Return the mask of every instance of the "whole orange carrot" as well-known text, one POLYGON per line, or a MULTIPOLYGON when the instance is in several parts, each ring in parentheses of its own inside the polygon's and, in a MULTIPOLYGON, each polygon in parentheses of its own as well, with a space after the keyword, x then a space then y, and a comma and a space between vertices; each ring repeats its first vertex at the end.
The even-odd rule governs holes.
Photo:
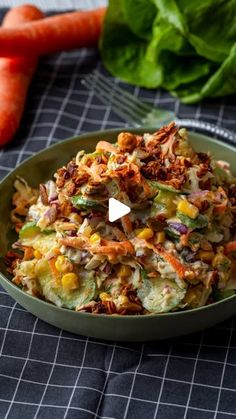
POLYGON ((92 47, 97 45, 101 30, 106 8, 100 8, 88 11, 84 11, 72 12, 49 17, 39 21, 28 23, 21 27, 11 28, 0 28, 0 55, 8 57, 11 56, 36 54, 41 55, 52 53, 59 51, 82 47, 92 47))
MULTIPOLYGON (((28 88, 37 65, 38 57, 30 55, 29 57, 7 58, 0 58, 0 147, 10 141, 13 137, 20 123, 25 104, 28 88)), ((25 5, 11 9, 6 15, 3 21, 3 27, 6 28, 14 27, 21 24, 44 17, 43 13, 37 8, 31 5, 25 5)))

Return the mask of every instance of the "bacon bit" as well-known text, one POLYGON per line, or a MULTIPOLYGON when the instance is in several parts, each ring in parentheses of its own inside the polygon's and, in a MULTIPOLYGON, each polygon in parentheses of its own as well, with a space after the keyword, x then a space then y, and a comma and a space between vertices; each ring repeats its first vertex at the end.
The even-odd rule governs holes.
POLYGON ((176 122, 171 122, 169 125, 161 127, 157 132, 153 134, 158 141, 162 143, 164 143, 169 140, 170 136, 172 136, 176 134, 178 130, 178 128, 175 123, 176 122))
POLYGON ((4 261, 7 267, 7 271, 11 274, 13 274, 13 272, 16 267, 18 261, 21 260, 22 260, 23 255, 16 253, 17 252, 8 251, 4 258, 4 261))
POLYGON ((76 185, 72 182, 70 180, 70 182, 66 184, 66 192, 68 196, 73 196, 75 194, 76 190, 76 185))
POLYGON ((76 164, 74 158, 73 160, 69 162, 67 166, 67 170, 71 177, 72 179, 74 175, 75 177, 77 174, 78 165, 76 164))
POLYGON ((231 204, 233 207, 236 206, 236 185, 231 185, 229 188, 228 194, 230 202, 231 202, 231 204))
POLYGON ((90 180, 86 187, 86 194, 90 195, 94 195, 98 194, 103 196, 107 194, 108 192, 107 188, 106 188, 105 184, 101 183, 102 182, 97 182, 93 180, 90 180))
POLYGON ((86 304, 83 306, 76 308, 76 311, 81 311, 88 312, 94 314, 113 314, 117 313, 117 308, 114 302, 112 301, 100 301, 96 302, 94 301, 89 302, 91 303, 86 304))
POLYGON ((77 187, 80 187, 81 186, 89 180, 90 176, 87 172, 78 172, 80 173, 76 173, 78 174, 72 177, 73 181, 77 187))
POLYGON ((167 178, 167 170, 165 167, 161 167, 160 164, 160 162, 156 161, 151 161, 141 168, 141 173, 148 179, 155 179, 166 180, 167 178))
POLYGON ((120 164, 124 163, 127 159, 128 158, 124 155, 118 155, 116 159, 116 161, 119 165, 120 164))
POLYGON ((66 178, 65 173, 68 173, 66 169, 67 168, 62 167, 57 170, 56 177, 56 186, 58 186, 60 188, 64 186, 66 181, 66 178))
POLYGON ((201 164, 199 165, 199 169, 196 173, 199 178, 200 178, 204 176, 209 172, 212 172, 212 170, 210 166, 206 164, 201 164))
POLYGON ((61 204, 60 205, 59 209, 60 215, 66 217, 70 215, 71 213, 72 207, 72 203, 68 201, 66 201, 61 204))

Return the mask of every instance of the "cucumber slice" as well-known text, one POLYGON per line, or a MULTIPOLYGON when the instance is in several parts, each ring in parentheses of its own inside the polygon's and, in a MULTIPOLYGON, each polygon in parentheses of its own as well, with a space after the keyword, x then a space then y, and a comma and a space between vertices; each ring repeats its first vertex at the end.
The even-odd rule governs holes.
POLYGON ((213 175, 215 176, 216 182, 216 183, 222 185, 220 184, 226 183, 231 184, 233 180, 234 179, 232 175, 230 174, 225 170, 219 166, 216 166, 213 171, 213 175))
POLYGON ((105 208, 104 207, 100 205, 97 201, 89 199, 89 200, 82 197, 82 195, 77 195, 79 196, 72 196, 71 200, 73 205, 78 208, 89 210, 92 209, 103 210, 104 212, 105 208))
POLYGON ((35 221, 30 221, 32 222, 27 222, 21 229, 19 233, 19 235, 20 239, 24 240, 25 239, 31 239, 38 235, 38 234, 42 233, 46 235, 49 235, 56 232, 52 229, 47 229, 41 230, 40 227, 37 226, 35 221))
POLYGON ((70 291, 65 289, 60 285, 55 285, 55 281, 52 276, 50 270, 49 266, 46 260, 40 260, 37 265, 35 270, 38 278, 42 293, 47 300, 53 303, 58 306, 63 307, 70 309, 74 309, 88 303, 95 298, 96 292, 96 284, 92 273, 85 272, 79 272, 80 282, 79 288, 75 290, 70 291))
POLYGON ((180 190, 176 189, 172 186, 163 182, 147 180, 149 186, 153 192, 153 194, 157 194, 159 190, 175 193, 180 194, 184 193, 180 190))
POLYGON ((177 211, 176 215, 180 220, 180 221, 188 227, 192 229, 200 229, 208 226, 208 218, 204 215, 200 214, 194 219, 191 218, 187 216, 179 211, 177 211))
POLYGON ((216 290, 214 294, 214 296, 217 302, 218 301, 219 301, 229 297, 235 294, 235 290, 216 290))
POLYGON ((164 279, 160 278, 160 277, 150 280, 147 276, 145 271, 142 271, 142 285, 137 294, 140 299, 142 303, 144 308, 153 313, 161 313, 168 312, 172 310, 178 306, 185 296, 186 292, 186 289, 182 289, 178 286, 174 280, 164 279))
POLYGON ((175 195, 173 192, 160 190, 153 200, 153 203, 151 209, 151 217, 155 217, 158 214, 163 214, 168 218, 170 218, 176 214, 176 205, 174 201, 175 195))
POLYGON ((35 221, 31 221, 33 222, 27 222, 21 229, 19 233, 20 240, 21 239, 32 238, 39 234, 40 234, 41 231, 39 227, 37 226, 35 221))
POLYGON ((180 233, 179 233, 171 228, 170 227, 166 227, 165 229, 164 227, 164 231, 166 234, 170 239, 179 240, 180 238, 180 233))

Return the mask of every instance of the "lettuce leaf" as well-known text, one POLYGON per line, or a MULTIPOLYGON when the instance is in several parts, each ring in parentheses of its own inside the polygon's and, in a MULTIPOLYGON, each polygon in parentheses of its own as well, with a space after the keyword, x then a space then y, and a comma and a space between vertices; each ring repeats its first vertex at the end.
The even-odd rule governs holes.
POLYGON ((194 103, 206 97, 222 96, 236 92, 236 21, 234 17, 236 13, 236 0, 190 0, 110 0, 104 24, 103 34, 100 43, 101 55, 105 66, 112 74, 129 83, 149 88, 163 87, 179 98, 185 103, 194 103))

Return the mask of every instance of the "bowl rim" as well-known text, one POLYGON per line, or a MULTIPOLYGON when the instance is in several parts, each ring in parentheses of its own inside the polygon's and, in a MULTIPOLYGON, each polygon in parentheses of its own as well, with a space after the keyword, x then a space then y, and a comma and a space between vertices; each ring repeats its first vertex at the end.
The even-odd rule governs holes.
MULTIPOLYGON (((0 279, 17 292, 19 292, 24 297, 32 301, 32 303, 37 302, 42 304, 52 309, 67 313, 74 313, 70 315, 80 315, 86 318, 91 318, 91 315, 100 317, 107 319, 116 319, 116 321, 120 321, 123 319, 129 320, 140 319, 155 319, 179 317, 204 311, 208 311, 220 305, 223 305, 231 301, 236 300, 236 294, 210 304, 195 308, 186 310, 152 314, 140 315, 122 315, 116 314, 108 315, 103 313, 94 315, 93 313, 72 310, 64 307, 60 307, 48 301, 39 298, 27 293, 13 283, 0 271, 0 279)), ((114 128, 112 129, 100 130, 83 133, 77 135, 57 142, 27 158, 19 165, 8 173, 0 182, 0 189, 4 184, 6 180, 13 178, 15 170, 22 168, 35 158, 44 154, 49 150, 62 146, 69 142, 69 143, 90 137, 90 136, 115 134, 121 132, 122 128, 114 128)), ((215 138, 210 137, 204 133, 193 132, 194 134, 201 137, 203 136, 207 137, 210 142, 217 144, 235 152, 235 147, 232 145, 215 138)), ((156 131, 157 127, 141 127, 137 128, 131 127, 125 127, 125 130, 133 132, 139 132, 156 131)))

